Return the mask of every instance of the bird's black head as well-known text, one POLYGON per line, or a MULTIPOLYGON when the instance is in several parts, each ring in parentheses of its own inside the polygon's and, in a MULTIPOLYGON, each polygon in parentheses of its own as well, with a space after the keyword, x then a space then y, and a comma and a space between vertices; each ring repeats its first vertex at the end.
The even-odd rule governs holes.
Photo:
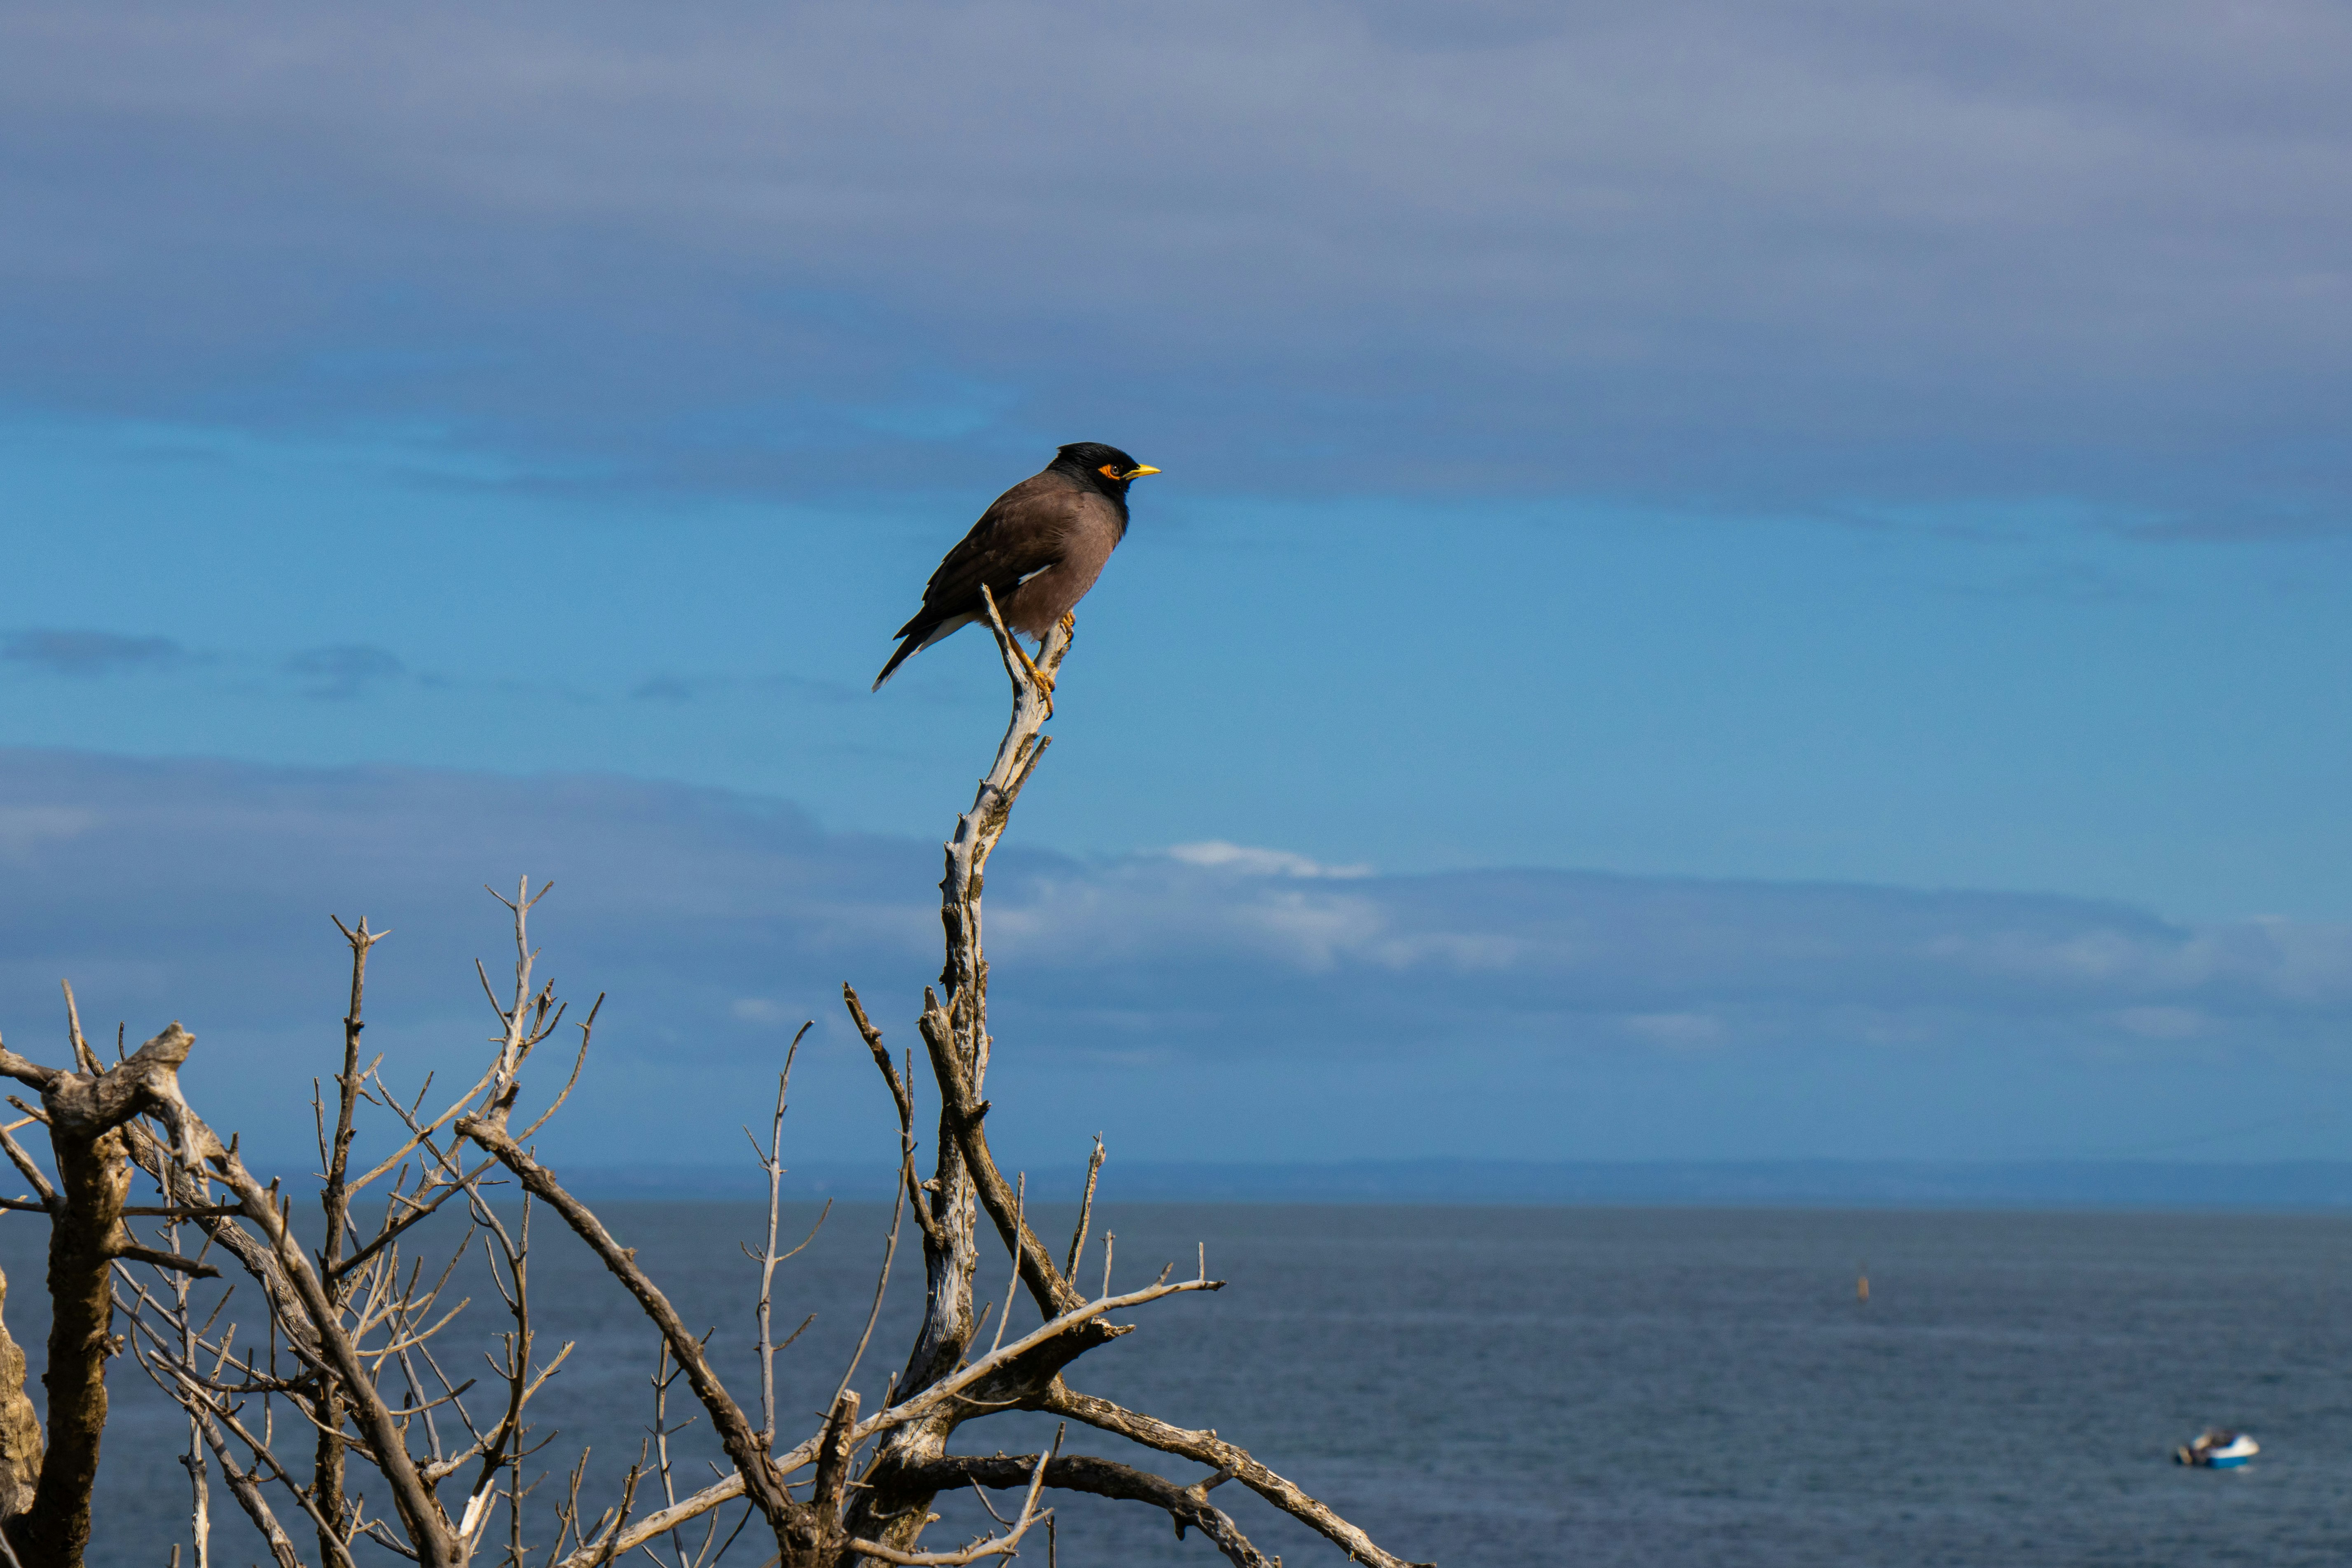
POLYGON ((1066 473, 1123 502, 1129 484, 1135 479, 1160 471, 1154 468, 1139 464, 1131 456, 1118 448, 1102 443, 1084 442, 1062 446, 1050 468, 1066 473))

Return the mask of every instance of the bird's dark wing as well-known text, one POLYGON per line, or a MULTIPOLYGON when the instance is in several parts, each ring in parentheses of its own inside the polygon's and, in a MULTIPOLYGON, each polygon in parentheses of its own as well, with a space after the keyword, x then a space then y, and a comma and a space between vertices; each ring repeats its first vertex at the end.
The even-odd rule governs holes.
POLYGON ((1001 605, 1024 577, 1059 563, 1074 529, 1078 526, 1091 495, 1055 475, 1044 474, 1023 482, 1000 497, 942 561, 927 584, 921 609, 894 636, 919 641, 934 627, 966 616, 984 614, 980 589, 985 585, 1001 605))

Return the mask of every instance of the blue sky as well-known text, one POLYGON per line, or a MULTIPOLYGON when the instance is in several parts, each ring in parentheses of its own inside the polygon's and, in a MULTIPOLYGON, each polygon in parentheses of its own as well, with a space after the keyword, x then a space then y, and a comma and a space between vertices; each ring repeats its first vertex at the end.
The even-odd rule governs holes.
MULTIPOLYGON (((496 940, 468 889, 570 865, 551 928, 611 971, 614 1077, 578 1107, 582 1149, 656 1159, 708 1133, 688 1117, 642 1151, 624 1110, 668 1060, 755 1098, 777 1019, 866 968, 911 1002, 929 858, 1002 718, 989 648, 961 637, 865 693, 928 568, 990 498, 1068 438, 1111 439, 1163 468, 1083 618, 1052 761, 1024 805, 1007 1061, 1029 1049, 1037 1149, 1110 1126, 1138 1155, 1326 1158, 1361 1151, 1523 1157, 2332 1155, 2352 995, 2347 460, 2352 24, 2322 6, 1660 5, 1633 16, 1494 5, 608 6, 405 7, 397 19, 302 7, 28 6, 0 20, 0 795, 20 890, 78 910, 62 934, 21 924, 0 1025, 25 1049, 59 973, 116 976, 133 1027, 176 1014, 236 1060, 281 1063, 332 1017, 288 967, 328 907, 415 931, 414 1049, 463 1037, 464 954, 496 940), (706 949, 666 924, 665 822, 706 833, 694 865, 772 867, 739 906, 759 934, 706 949), (787 819, 891 917, 844 933, 756 826, 787 819), (206 935, 175 957, 145 927, 141 866, 206 935), (1069 911, 1116 910, 1124 945, 1069 911), (344 855, 316 823, 382 847, 344 855)), ((828 1037, 826 1093, 860 1096, 851 1040, 828 1037)), ((859 1147, 830 1121, 808 1132, 825 1158, 859 1147)))

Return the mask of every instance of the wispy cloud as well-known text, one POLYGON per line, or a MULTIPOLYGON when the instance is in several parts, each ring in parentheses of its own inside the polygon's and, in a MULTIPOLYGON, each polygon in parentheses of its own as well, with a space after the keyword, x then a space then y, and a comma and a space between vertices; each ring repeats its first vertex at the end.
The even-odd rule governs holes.
POLYGON ((123 672, 171 668, 187 662, 188 653, 175 639, 158 636, 136 636, 86 629, 47 629, 14 632, 0 640, 0 658, 70 679, 88 679, 123 672))
POLYGON ((1274 876, 1301 878, 1359 878, 1372 874, 1369 865, 1328 866, 1291 851, 1241 846, 1219 839, 1175 846, 1168 849, 1169 858, 1185 865, 1255 876, 1274 876))
POLYGON ((763 697, 787 697, 839 704, 862 698, 868 694, 847 683, 815 679, 787 674, 750 675, 661 673, 646 678, 626 693, 632 700, 683 705, 718 697, 746 695, 763 697))
MULTIPOLYGON (((1410 876, 1332 871, 1304 857, 1223 847, 1097 861, 1008 847, 991 869, 991 934, 1001 969, 996 1023, 1029 1054, 1091 1060, 1111 1019, 1123 1051, 1184 1057, 1409 1061, 1475 1039, 1482 1050, 1641 1052, 1771 1059, 1836 1047, 1909 1055, 2000 1048, 2294 1051, 2352 1028, 2352 928, 2275 921, 2186 927, 2126 906, 2037 895, 1642 878, 1525 868, 1410 876)), ((832 1016, 842 979, 915 994, 937 963, 936 846, 825 832, 788 805, 711 791, 591 777, 523 780, 388 769, 316 772, 199 763, 155 766, 59 753, 0 752, 0 831, 10 855, 12 896, 0 910, 0 1003, 38 999, 61 973, 103 977, 109 1007, 137 1016, 204 1016, 263 1034, 293 1026, 295 1000, 320 991, 329 953, 299 935, 331 911, 402 930, 400 972, 466 979, 487 929, 478 887, 526 871, 563 885, 547 915, 570 976, 593 976, 680 1062, 761 1050, 779 1022, 832 1016), (157 906, 203 911, 161 937, 137 912, 157 906)))
POLYGON ((303 695, 319 700, 348 700, 362 697, 391 682, 409 678, 410 673, 404 660, 385 649, 367 645, 333 645, 302 650, 287 658, 280 668, 303 681, 303 695))
POLYGON ((316 701, 354 702, 398 689, 444 693, 496 690, 589 705, 623 700, 674 705, 741 698, 840 704, 867 695, 853 685, 787 674, 656 674, 624 689, 597 689, 420 670, 391 649, 365 642, 328 644, 280 653, 220 648, 192 649, 173 637, 78 628, 31 628, 0 635, 0 661, 52 677, 82 681, 118 676, 171 674, 201 679, 251 696, 296 696, 316 701))
MULTIPOLYGON (((1331 1158, 1357 1150, 1370 1129, 1400 1152, 1612 1157, 1934 1152, 1944 1158, 2094 1151, 2261 1121, 2294 1074, 2331 1073, 2352 1026, 2352 928, 2277 920, 2183 925, 2125 905, 2039 895, 1615 876, 1536 868, 1342 877, 1282 849, 1083 858, 1023 848, 1017 828, 991 868, 992 1013, 1008 1150, 1108 1127, 1125 1152, 1153 1157, 1331 1158)), ((783 802, 593 775, 520 778, 394 768, 310 770, 0 750, 0 1031, 38 1055, 60 975, 74 979, 87 1016, 126 1019, 135 1037, 176 1016, 199 1033, 198 1091, 226 1094, 254 1138, 308 1136, 307 1090, 344 1005, 333 913, 394 931, 370 966, 370 1039, 401 1083, 470 1070, 484 1023, 473 961, 499 963, 504 933, 481 884, 555 883, 534 928, 546 972, 580 1005, 607 994, 588 1074, 551 1154, 610 1164, 616 1148, 688 1163, 716 1157, 800 1021, 818 1021, 794 1071, 803 1157, 870 1156, 884 1114, 866 1049, 840 1020, 840 984, 856 984, 896 1047, 938 963, 937 843, 829 832, 783 802)))

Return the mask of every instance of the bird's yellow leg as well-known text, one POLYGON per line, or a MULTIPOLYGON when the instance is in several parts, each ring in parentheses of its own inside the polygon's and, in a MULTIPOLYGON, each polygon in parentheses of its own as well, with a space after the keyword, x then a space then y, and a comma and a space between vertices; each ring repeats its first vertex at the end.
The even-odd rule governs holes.
MULTIPOLYGON (((1056 679, 1043 668, 1023 649, 1024 661, 1032 676, 1041 688, 1045 699, 1047 716, 1051 717, 1053 710, 1052 699, 1056 679)), ((1075 634, 1075 613, 1066 611, 1057 624, 1066 639, 1075 634)), ((1046 638, 1041 636, 1038 647, 1038 657, 1042 657, 1045 649, 1046 638)), ((1017 650, 1020 647, 1016 638, 1014 645, 1017 650)))
POLYGON ((1055 679, 1039 666, 1015 636, 1008 638, 1009 645, 1039 690, 1045 700, 1047 717, 1052 716, 1055 679))

